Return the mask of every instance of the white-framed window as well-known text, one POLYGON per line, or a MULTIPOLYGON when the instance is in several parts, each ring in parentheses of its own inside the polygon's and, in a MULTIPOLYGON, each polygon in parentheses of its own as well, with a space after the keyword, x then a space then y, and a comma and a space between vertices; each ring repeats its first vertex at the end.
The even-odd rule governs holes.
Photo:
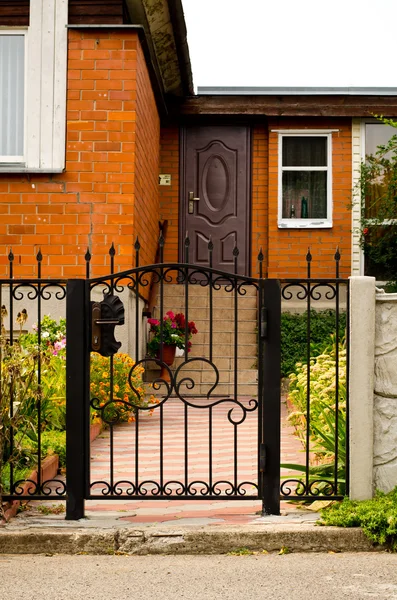
POLYGON ((25 164, 26 110, 25 112, 26 75, 27 29, 0 29, 0 164, 25 164))
POLYGON ((278 228, 326 228, 332 227, 332 132, 320 130, 310 131, 288 131, 279 132, 278 205, 278 228))
POLYGON ((60 173, 65 167, 67 51, 67 40, 68 4, 67 0, 30 0, 30 18, 28 27, 0 26, 0 173, 29 172, 60 173))
MULTIPOLYGON (((393 136, 397 134, 397 130, 393 127, 385 124, 375 119, 366 119, 361 121, 361 156, 362 162, 365 162, 367 156, 376 154, 378 146, 385 146, 393 136)), ((374 276, 379 284, 387 283, 388 278, 387 273, 382 265, 374 262, 367 256, 361 247, 360 270, 363 275, 370 276, 374 276)), ((378 217, 377 199, 382 192, 382 180, 380 179, 378 183, 371 186, 371 192, 365 199, 364 214, 369 219, 378 217)), ((388 220, 378 224, 368 235, 371 236, 380 237, 388 233, 391 224, 395 225, 395 221, 388 220)), ((388 153, 384 156, 388 159, 388 153)))

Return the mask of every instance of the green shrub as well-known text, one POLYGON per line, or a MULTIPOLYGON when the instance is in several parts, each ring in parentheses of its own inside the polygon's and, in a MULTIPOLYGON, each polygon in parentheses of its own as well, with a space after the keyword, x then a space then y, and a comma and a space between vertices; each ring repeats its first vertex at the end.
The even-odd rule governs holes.
MULTIPOLYGON (((337 443, 338 453, 337 474, 339 493, 345 492, 346 440, 346 341, 340 341, 338 348, 339 364, 338 409, 336 405, 336 348, 335 336, 330 340, 333 341, 323 353, 310 359, 310 416, 309 431, 310 451, 315 454, 318 465, 310 467, 310 480, 320 479, 333 481, 335 469, 335 449, 337 443), (336 427, 336 417, 338 413, 338 424, 336 427)), ((304 447, 306 447, 307 426, 307 364, 297 363, 296 372, 290 375, 289 398, 294 408, 287 419, 295 426, 296 433, 301 440, 304 447)), ((301 465, 283 465, 284 467, 306 472, 306 467, 301 465)), ((327 484, 319 484, 319 487, 325 488, 327 484)))
POLYGON ((397 486, 392 491, 387 494, 378 491, 374 499, 362 501, 352 501, 346 498, 340 503, 334 504, 322 510, 321 514, 322 518, 321 524, 342 527, 361 527, 365 535, 372 541, 378 544, 385 545, 392 551, 397 551, 397 486))
POLYGON ((66 431, 49 430, 44 432, 41 437, 41 450, 42 458, 56 454, 59 456, 59 467, 66 467, 66 431))
MULTIPOLYGON (((307 312, 299 314, 295 314, 286 312, 281 314, 281 377, 288 377, 291 373, 296 372, 296 363, 307 363, 307 312)), ((332 335, 336 334, 336 315, 335 310, 328 309, 323 311, 310 310, 310 353, 311 357, 319 355, 330 345, 332 335)), ((346 321, 346 313, 342 312, 339 315, 339 328, 340 340, 345 335, 346 321)))

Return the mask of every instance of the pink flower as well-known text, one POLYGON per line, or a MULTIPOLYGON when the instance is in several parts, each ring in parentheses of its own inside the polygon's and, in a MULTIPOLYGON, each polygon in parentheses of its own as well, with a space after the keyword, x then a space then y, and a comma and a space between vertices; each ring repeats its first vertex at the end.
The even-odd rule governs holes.
POLYGON ((159 325, 160 323, 157 319, 151 318, 149 318, 148 321, 149 324, 152 325, 159 325))
POLYGON ((172 320, 176 319, 175 318, 175 314, 171 311, 168 311, 165 318, 167 318, 167 317, 172 320))

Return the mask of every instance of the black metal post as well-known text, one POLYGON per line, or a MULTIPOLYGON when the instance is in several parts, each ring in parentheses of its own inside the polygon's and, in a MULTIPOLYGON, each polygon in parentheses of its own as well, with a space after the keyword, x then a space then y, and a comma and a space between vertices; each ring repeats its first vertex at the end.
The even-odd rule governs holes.
POLYGON ((259 343, 263 345, 263 361, 261 367, 263 371, 261 396, 264 400, 262 424, 262 436, 264 452, 264 471, 262 475, 262 515, 280 515, 280 440, 281 398, 280 375, 281 353, 281 295, 280 284, 278 280, 265 280, 260 283, 263 287, 264 309, 262 313, 267 325, 262 323, 259 343))
POLYGON ((69 280, 67 284, 66 313, 66 336, 67 340, 66 357, 66 456, 67 489, 66 520, 77 520, 85 516, 84 510, 86 467, 86 441, 89 435, 89 419, 87 423, 87 415, 89 399, 89 358, 88 339, 89 325, 87 321, 88 295, 88 287, 85 280, 69 280))

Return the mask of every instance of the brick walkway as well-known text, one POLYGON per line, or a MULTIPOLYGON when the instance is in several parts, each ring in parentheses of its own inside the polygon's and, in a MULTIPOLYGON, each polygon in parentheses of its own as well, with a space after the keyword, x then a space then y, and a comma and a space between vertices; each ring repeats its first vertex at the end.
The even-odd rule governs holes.
MULTIPOLYGON (((261 501, 228 500, 204 501, 198 498, 193 500, 148 500, 130 501, 126 500, 86 501, 87 512, 117 511, 131 513, 124 517, 120 515, 120 519, 138 523, 165 522, 169 521, 222 524, 229 523, 248 523, 257 518, 261 508, 261 501)), ((163 481, 184 481, 184 412, 178 399, 170 399, 164 404, 163 462, 164 466, 163 481)), ((226 416, 232 405, 224 404, 213 409, 212 446, 213 481, 234 481, 234 428, 226 416)), ((188 482, 208 481, 209 442, 208 419, 208 408, 189 408, 188 457, 188 482)), ((141 418, 139 428, 139 455, 138 476, 139 481, 160 481, 160 456, 159 452, 160 412, 157 407, 152 416, 146 415, 141 418)), ((257 411, 247 414, 246 420, 237 427, 238 468, 237 473, 238 482, 256 482, 257 411)), ((135 424, 125 424, 114 429, 114 481, 135 481, 135 424)), ((110 481, 109 457, 110 451, 110 435, 108 429, 91 444, 91 481, 110 481)), ((287 408, 282 400, 281 443, 282 462, 302 463, 304 459, 301 442, 293 435, 294 430, 287 422, 287 408)), ((244 486, 247 494, 255 494, 255 488, 248 484, 244 486)), ((293 505, 282 503, 282 509, 293 510, 293 505)), ((148 492, 155 486, 149 483, 145 485, 148 492)), ((225 490, 229 486, 220 483, 219 489, 225 490)), ((205 400, 194 400, 196 404, 203 404, 205 400)), ((127 489, 127 484, 121 484, 120 488, 127 489)), ((99 494, 103 485, 95 490, 99 494)), ((288 474, 282 470, 282 476, 288 474)))

